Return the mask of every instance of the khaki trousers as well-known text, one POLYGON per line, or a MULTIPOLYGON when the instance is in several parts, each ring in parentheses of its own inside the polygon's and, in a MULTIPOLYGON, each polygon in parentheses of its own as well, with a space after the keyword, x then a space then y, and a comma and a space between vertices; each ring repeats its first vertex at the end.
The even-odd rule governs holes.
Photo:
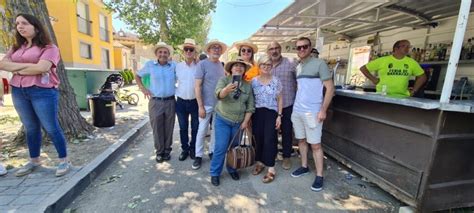
POLYGON ((172 147, 171 149, 175 119, 175 99, 169 100, 161 100, 151 99, 148 104, 150 123, 152 128, 154 141, 155 150, 157 155, 167 155, 171 153, 172 147))

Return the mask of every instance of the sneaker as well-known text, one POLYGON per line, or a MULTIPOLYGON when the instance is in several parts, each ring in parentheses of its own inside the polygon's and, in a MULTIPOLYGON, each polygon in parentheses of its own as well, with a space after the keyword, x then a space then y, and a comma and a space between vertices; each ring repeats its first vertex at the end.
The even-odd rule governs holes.
POLYGON ((32 172, 39 166, 40 166, 40 164, 34 163, 30 161, 29 162, 18 170, 16 171, 15 176, 19 177, 24 176, 31 173, 32 172))
POLYGON ((1 164, 0 165, 0 176, 3 176, 7 174, 8 172, 6 168, 1 164))
POLYGON ((323 177, 319 176, 316 176, 316 177, 311 187, 311 190, 314 191, 321 191, 323 187, 323 177))
POLYGON ((195 151, 193 150, 192 149, 189 153, 190 158, 193 160, 195 159, 195 151))
POLYGON ((56 170, 56 177, 60 177, 66 174, 70 171, 70 163, 68 162, 63 162, 59 164, 56 170))
POLYGON ((192 169, 196 170, 200 168, 201 166, 202 158, 200 157, 196 157, 193 163, 192 168, 192 169))
POLYGON ((291 162, 290 158, 285 158, 283 159, 282 168, 286 170, 292 169, 291 168, 291 162))
POLYGON ((292 177, 299 177, 304 175, 308 173, 309 173, 309 169, 305 167, 301 167, 299 168, 293 172, 291 174, 292 177))

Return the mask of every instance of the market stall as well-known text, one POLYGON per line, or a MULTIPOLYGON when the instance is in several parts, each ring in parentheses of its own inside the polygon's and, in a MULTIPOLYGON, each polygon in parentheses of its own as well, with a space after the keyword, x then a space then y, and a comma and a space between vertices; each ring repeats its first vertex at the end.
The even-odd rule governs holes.
POLYGON ((474 21, 468 21, 468 17, 473 10, 470 0, 455 1, 449 0, 430 1, 364 0, 352 0, 312 1, 298 0, 265 24, 261 29, 251 36, 251 40, 259 45, 259 49, 264 49, 269 42, 276 40, 283 44, 284 51, 290 52, 294 51, 294 40, 301 36, 309 36, 321 53, 320 57, 333 64, 338 61, 344 64, 334 69, 334 78, 338 87, 323 130, 323 144, 325 152, 335 158, 404 202, 423 212, 469 206, 474 206, 474 129, 474 101, 467 85, 472 85, 474 77, 474 53, 470 37, 474 37, 474 21), (358 68, 375 57, 390 54, 394 41, 408 38, 413 46, 411 57, 417 60, 430 75, 424 98, 394 98, 368 91, 372 85, 366 83, 358 68), (346 83, 355 86, 356 90, 347 90, 346 83))

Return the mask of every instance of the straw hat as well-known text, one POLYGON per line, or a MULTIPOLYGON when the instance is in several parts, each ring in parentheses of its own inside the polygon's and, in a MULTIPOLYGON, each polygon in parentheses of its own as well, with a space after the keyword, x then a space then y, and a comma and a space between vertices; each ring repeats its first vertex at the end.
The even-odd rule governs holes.
POLYGON ((178 46, 180 49, 184 49, 184 47, 192 47, 198 50, 199 48, 200 50, 200 46, 196 44, 195 40, 190 38, 186 38, 183 43, 184 44, 182 44, 178 46))
POLYGON ((155 45, 154 50, 155 56, 156 54, 157 49, 161 48, 165 48, 168 49, 169 52, 171 56, 172 55, 174 50, 172 46, 168 45, 164 42, 159 42, 155 45))
POLYGON ((205 45, 205 51, 208 51, 210 47, 211 46, 215 44, 220 45, 222 49, 222 52, 225 52, 227 49, 227 45, 224 43, 216 39, 214 39, 210 41, 205 45))
POLYGON ((241 57, 238 57, 234 60, 230 61, 225 64, 224 68, 227 72, 231 73, 231 69, 234 64, 237 63, 241 63, 245 65, 245 72, 249 70, 252 66, 250 63, 244 61, 241 57))
POLYGON ((257 53, 258 51, 258 47, 254 44, 248 40, 242 40, 244 41, 239 41, 234 43, 234 45, 239 51, 242 46, 247 46, 252 48, 253 52, 253 53, 257 53))

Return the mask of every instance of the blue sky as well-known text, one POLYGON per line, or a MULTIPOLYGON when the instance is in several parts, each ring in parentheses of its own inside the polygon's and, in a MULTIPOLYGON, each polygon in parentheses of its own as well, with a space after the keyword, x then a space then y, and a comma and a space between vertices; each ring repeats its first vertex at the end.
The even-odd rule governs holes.
MULTIPOLYGON (((216 12, 212 14, 212 23, 208 38, 211 39, 218 39, 231 46, 233 42, 249 38, 254 33, 264 24, 294 1, 292 0, 217 0, 217 5, 216 12)), ((113 22, 114 27, 117 31, 121 29, 128 30, 124 23, 114 17, 113 22)))

